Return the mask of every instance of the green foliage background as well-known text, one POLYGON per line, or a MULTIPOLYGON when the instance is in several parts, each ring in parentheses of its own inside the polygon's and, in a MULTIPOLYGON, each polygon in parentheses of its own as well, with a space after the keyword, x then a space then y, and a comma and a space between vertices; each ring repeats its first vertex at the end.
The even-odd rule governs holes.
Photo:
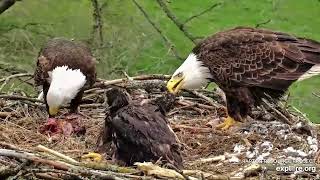
MULTIPOLYGON (((66 37, 87 42, 92 38, 93 18, 93 8, 90 0, 24 0, 18 2, 4 13, 0 15, 0 63, 10 64, 15 67, 32 72, 35 65, 35 60, 41 45, 50 37, 66 37)), ((108 79, 122 76, 121 71, 126 71, 132 76, 137 74, 158 73, 170 74, 178 67, 181 61, 176 59, 163 41, 161 37, 147 21, 131 0, 98 0, 102 6, 103 20, 103 33, 104 37, 103 48, 93 44, 94 53, 99 61, 98 70, 99 76, 108 79)), ((306 1, 296 0, 227 0, 223 1, 211 0, 168 0, 167 4, 173 12, 182 22, 189 17, 202 11, 217 2, 222 2, 222 5, 191 21, 186 26, 187 30, 195 36, 207 36, 219 31, 238 26, 249 26, 253 27, 257 24, 271 20, 270 22, 261 26, 261 27, 290 33, 299 36, 311 38, 320 41, 320 4, 319 0, 310 0, 306 1)), ((320 93, 320 77, 314 77, 303 82, 295 83, 290 90, 290 103, 305 113, 312 121, 320 123, 320 99, 311 93, 320 93)), ((191 50, 193 45, 167 17, 160 8, 155 0, 137 0, 147 12, 152 20, 159 26, 164 33, 174 44, 182 57, 186 57, 191 50)))

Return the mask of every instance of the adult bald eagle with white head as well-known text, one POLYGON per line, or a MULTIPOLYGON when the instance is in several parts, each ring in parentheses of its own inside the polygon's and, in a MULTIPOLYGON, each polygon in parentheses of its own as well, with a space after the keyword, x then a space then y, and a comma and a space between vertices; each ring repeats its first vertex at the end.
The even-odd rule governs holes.
POLYGON ((35 84, 38 86, 42 86, 43 90, 44 100, 48 111, 49 117, 55 116, 58 112, 60 107, 64 105, 70 104, 70 111, 73 113, 77 112, 78 107, 81 102, 84 90, 94 84, 96 79, 96 68, 95 64, 96 62, 89 48, 83 44, 61 38, 55 38, 49 40, 40 51, 37 61, 36 69, 34 75, 35 84))
POLYGON ((244 27, 239 27, 229 30, 217 33, 205 39, 195 47, 184 62, 174 73, 172 77, 167 84, 168 90, 173 93, 177 93, 181 89, 189 89, 198 88, 205 85, 210 82, 215 82, 224 92, 226 96, 228 116, 222 124, 217 126, 226 130, 237 121, 241 121, 248 115, 253 105, 259 105, 262 98, 268 95, 276 99, 280 98, 286 91, 291 84, 296 81, 305 79, 315 75, 320 74, 320 43, 309 39, 296 37, 283 32, 276 32, 269 30, 244 27))

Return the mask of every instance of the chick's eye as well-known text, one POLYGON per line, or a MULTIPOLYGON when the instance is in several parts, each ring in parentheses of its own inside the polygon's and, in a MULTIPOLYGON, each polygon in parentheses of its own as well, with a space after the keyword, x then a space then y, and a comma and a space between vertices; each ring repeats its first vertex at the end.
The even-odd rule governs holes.
POLYGON ((181 72, 176 75, 176 76, 180 78, 183 76, 183 73, 181 72))

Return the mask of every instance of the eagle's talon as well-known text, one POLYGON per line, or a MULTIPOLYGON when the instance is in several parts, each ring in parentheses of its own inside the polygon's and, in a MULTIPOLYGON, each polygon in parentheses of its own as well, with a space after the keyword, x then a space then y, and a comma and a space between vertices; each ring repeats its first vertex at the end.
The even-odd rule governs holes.
POLYGON ((236 124, 236 122, 232 117, 228 116, 229 117, 225 118, 224 122, 216 126, 216 128, 218 128, 222 130, 226 130, 228 129, 235 124, 236 124))
POLYGON ((90 152, 87 154, 82 156, 81 159, 91 159, 95 162, 101 162, 103 158, 103 156, 101 154, 92 152, 90 152))

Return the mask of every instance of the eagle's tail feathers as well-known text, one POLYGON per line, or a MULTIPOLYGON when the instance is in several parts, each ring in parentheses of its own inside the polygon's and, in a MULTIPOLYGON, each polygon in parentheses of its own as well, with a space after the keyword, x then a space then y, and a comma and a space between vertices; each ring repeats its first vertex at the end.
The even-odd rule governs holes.
POLYGON ((300 40, 298 44, 298 48, 301 50, 305 57, 305 62, 312 64, 320 64, 320 42, 314 41, 316 40, 309 39, 303 38, 305 39, 298 39, 300 40))
POLYGON ((318 64, 313 66, 312 67, 312 68, 302 75, 298 80, 299 81, 301 81, 312 77, 316 75, 320 75, 320 64, 318 64))

